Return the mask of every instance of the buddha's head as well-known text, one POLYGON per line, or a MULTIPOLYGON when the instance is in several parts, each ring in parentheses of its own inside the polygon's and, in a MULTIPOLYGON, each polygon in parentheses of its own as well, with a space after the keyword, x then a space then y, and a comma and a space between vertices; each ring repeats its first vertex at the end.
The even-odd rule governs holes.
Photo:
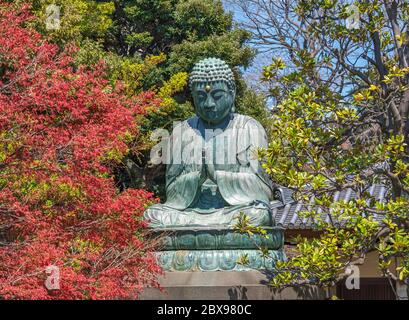
POLYGON ((217 124, 221 122, 232 112, 234 112, 234 104, 236 91, 233 72, 224 61, 216 58, 208 58, 200 61, 194 66, 190 76, 190 86, 197 115, 203 120, 212 124, 217 124))

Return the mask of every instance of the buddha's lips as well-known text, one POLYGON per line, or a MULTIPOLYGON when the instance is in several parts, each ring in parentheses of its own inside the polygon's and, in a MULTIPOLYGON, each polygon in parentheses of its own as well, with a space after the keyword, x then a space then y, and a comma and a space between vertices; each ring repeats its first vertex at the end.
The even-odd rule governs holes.
POLYGON ((214 111, 207 111, 206 114, 208 116, 215 117, 216 116, 216 112, 214 111))

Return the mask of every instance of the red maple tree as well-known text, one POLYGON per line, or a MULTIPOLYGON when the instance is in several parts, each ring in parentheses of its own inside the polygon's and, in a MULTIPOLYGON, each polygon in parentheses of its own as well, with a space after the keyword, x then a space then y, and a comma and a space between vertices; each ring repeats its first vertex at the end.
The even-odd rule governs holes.
POLYGON ((84 68, 74 69, 71 56, 75 48, 68 48, 62 53, 57 46, 49 43, 37 32, 26 26, 31 17, 26 6, 17 11, 8 4, 0 0, 0 297, 7 299, 111 299, 136 297, 145 285, 156 285, 156 276, 160 271, 151 252, 152 244, 144 238, 145 224, 140 217, 145 207, 156 200, 145 190, 129 190, 119 193, 112 177, 112 167, 128 150, 127 142, 137 135, 135 117, 145 112, 145 108, 158 103, 152 93, 145 93, 134 99, 127 98, 117 89, 112 88, 104 78, 104 64, 91 71, 84 68), (48 266, 58 267, 59 280, 45 271, 48 266), (51 288, 45 284, 51 277, 59 284, 51 288))

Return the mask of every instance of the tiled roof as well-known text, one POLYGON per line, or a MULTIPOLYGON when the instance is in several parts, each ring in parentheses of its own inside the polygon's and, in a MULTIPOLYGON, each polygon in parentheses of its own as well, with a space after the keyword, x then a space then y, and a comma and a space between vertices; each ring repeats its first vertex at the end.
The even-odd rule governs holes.
MULTIPOLYGON (((303 203, 294 201, 291 196, 292 192, 289 188, 281 188, 280 192, 284 202, 278 202, 272 203, 273 216, 274 216, 277 225, 285 228, 286 229, 310 229, 314 227, 315 223, 311 217, 305 218, 299 216, 299 212, 312 207, 303 203)), ((384 201, 387 191, 386 185, 374 184, 368 190, 371 196, 373 196, 379 201, 384 201)), ((351 189, 348 189, 336 192, 334 195, 334 201, 338 201, 343 200, 348 201, 356 196, 355 192, 351 189)), ((329 216, 323 212, 322 218, 329 223, 329 216)), ((374 214, 374 218, 379 221, 383 220, 381 216, 374 214)), ((317 210, 320 212, 321 208, 317 210)))

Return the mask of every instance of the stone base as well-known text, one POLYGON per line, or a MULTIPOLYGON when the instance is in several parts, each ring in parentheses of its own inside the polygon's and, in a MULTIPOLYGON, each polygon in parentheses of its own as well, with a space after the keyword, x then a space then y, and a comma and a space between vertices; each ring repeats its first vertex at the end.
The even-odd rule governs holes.
POLYGON ((273 300, 296 299, 328 299, 332 293, 316 287, 300 288, 287 288, 283 290, 273 289, 267 286, 268 278, 265 273, 258 271, 220 271, 216 272, 167 272, 159 280, 161 286, 166 292, 161 292, 157 289, 151 288, 147 288, 140 297, 140 300, 273 300))

